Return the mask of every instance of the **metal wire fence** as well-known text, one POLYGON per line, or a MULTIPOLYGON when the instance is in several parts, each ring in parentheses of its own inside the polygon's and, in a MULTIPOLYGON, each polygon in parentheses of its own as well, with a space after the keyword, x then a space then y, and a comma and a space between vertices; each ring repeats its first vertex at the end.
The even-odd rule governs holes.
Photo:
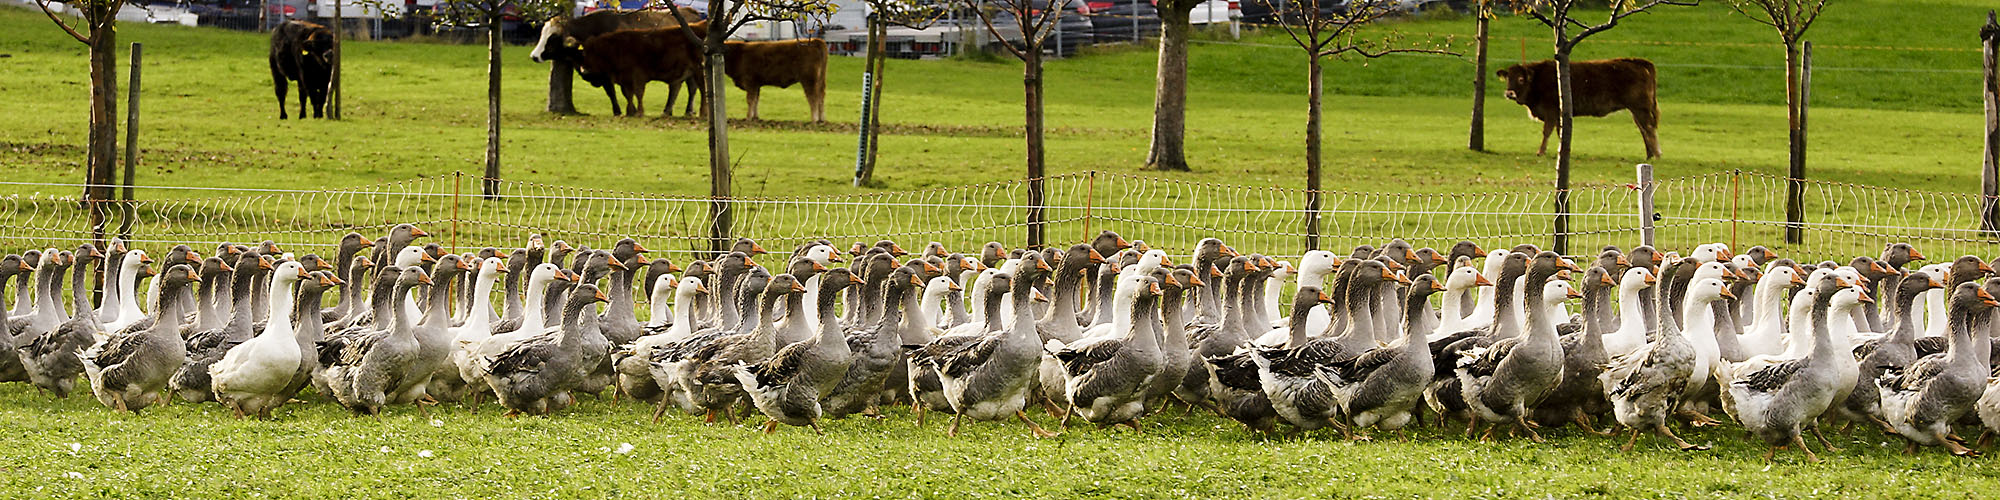
MULTIPOLYGON (((494 197, 478 194, 478 176, 454 174, 324 190, 147 186, 138 201, 109 201, 107 232, 117 233, 117 214, 133 214, 131 241, 142 248, 271 240, 300 252, 325 252, 349 230, 373 236, 398 223, 415 223, 435 235, 432 240, 456 250, 519 247, 530 233, 599 247, 630 236, 657 250, 695 257, 710 247, 710 198, 502 180, 494 197)), ((1569 251, 1582 254, 1610 244, 1627 247, 1641 243, 1646 220, 1639 208, 1644 184, 1653 187, 1657 246, 1673 250, 1720 240, 1738 249, 1760 243, 1806 259, 1840 259, 1877 254, 1886 243, 1907 242, 1936 255, 1978 254, 1993 248, 1995 235, 1980 230, 1980 195, 1913 190, 1807 180, 1805 242, 1784 244, 1786 178, 1750 172, 1729 171, 1649 181, 1578 185, 1571 188, 1569 251)), ((1184 256, 1204 237, 1218 237, 1240 249, 1281 256, 1301 254, 1305 239, 1304 189, 1221 184, 1083 170, 1045 178, 1045 233, 1051 246, 1086 241, 1105 229, 1184 256)), ((774 251, 821 238, 839 245, 888 239, 911 246, 934 241, 968 253, 991 240, 1013 247, 1026 245, 1028 180, 1012 180, 932 189, 835 195, 733 198, 734 236, 755 238, 774 251)), ((1547 247, 1553 238, 1552 195, 1544 190, 1443 193, 1323 191, 1321 246, 1334 250, 1398 238, 1440 249, 1465 239, 1495 249, 1528 242, 1547 247)), ((77 197, 37 194, 0 197, 0 247, 10 250, 75 245, 98 237, 77 197)), ((81 184, 12 184, 10 192, 80 193, 81 184)))

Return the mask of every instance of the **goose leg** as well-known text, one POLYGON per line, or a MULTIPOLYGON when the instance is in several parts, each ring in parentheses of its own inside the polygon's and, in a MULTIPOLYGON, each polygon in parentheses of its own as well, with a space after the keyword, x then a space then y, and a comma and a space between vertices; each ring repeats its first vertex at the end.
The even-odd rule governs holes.
POLYGON ((823 431, 817 423, 817 419, 809 420, 809 425, 814 431, 816 435, 824 435, 823 431))
POLYGON ((1821 432, 1821 426, 1815 424, 1813 427, 1813 432, 1815 436, 1824 446, 1829 452, 1838 452, 1843 450, 1835 445, 1832 441, 1826 438, 1821 432))
POLYGON ((1061 417, 1060 424, 1063 429, 1067 429, 1069 427, 1068 423, 1071 415, 1074 415, 1075 411, 1075 406, 1073 402, 1062 414, 1061 417))
POLYGON ((653 414, 652 419, 652 423, 656 425, 659 424, 666 410, 669 403, 669 398, 665 397, 662 397, 653 414))
POLYGON ((919 402, 913 402, 912 406, 912 410, 917 419, 917 427, 923 427, 926 420, 926 415, 925 406, 919 402))
POLYGON ((1043 428, 1037 423, 1028 417, 1024 411, 1017 411, 1016 416, 1029 426, 1034 436, 1041 438, 1057 437, 1060 433, 1048 431, 1043 428))
POLYGON ((1977 457, 1981 455, 1980 451, 1973 450, 1967 447, 1958 440, 1947 439, 1946 433, 1940 432, 1937 437, 1941 439, 1941 441, 1950 451, 1952 455, 1963 457, 1977 457))
POLYGON ((1627 442, 1618 448, 1623 452, 1628 452, 1632 451, 1640 434, 1640 429, 1635 427, 1631 429, 1630 437, 1627 442))
MULTIPOLYGON (((1465 432, 1465 438, 1470 439, 1474 437, 1479 421, 1476 419, 1468 419, 1468 425, 1465 432)), ((1485 437, 1480 440, 1484 441, 1485 437)))
POLYGON ((1524 414, 1516 417, 1516 425, 1527 433, 1532 441, 1536 443, 1544 443, 1545 441, 1534 429, 1539 426, 1527 420, 1524 414))
POLYGON ((768 435, 774 434, 777 431, 779 423, 775 420, 768 420, 763 427, 763 434, 768 435))
POLYGON ((953 417, 952 422, 947 431, 947 437, 957 437, 957 432, 960 426, 962 419, 962 414, 955 414, 953 417))
POLYGON ((1987 448, 1992 444, 1993 436, 1994 435, 1992 431, 1984 431, 1978 439, 1976 446, 1977 447, 1982 449, 1987 448))
POLYGON ((1602 431, 1594 428, 1588 415, 1579 408, 1574 412, 1574 423, 1587 432, 1601 436, 1614 436, 1617 434, 1607 429, 1602 431))
POLYGON ((1122 425, 1127 426, 1133 429, 1137 433, 1143 433, 1143 429, 1137 421, 1136 419, 1123 422, 1117 425, 1122 425))
POLYGON ((1657 431, 1661 434, 1673 440, 1681 451, 1699 451, 1708 450, 1710 447, 1703 445, 1694 445, 1676 436, 1666 424, 1662 423, 1657 425, 1657 431))
MULTIPOLYGON (((712 409, 708 409, 706 412, 706 416, 704 420, 704 424, 711 424, 715 423, 716 419, 716 411, 712 409)), ((657 416, 656 421, 657 423, 657 416)))
POLYGON ((1813 451, 1808 447, 1803 438, 1802 434, 1794 433, 1793 436, 1793 443, 1797 446, 1804 452, 1811 463, 1820 463, 1821 461, 1813 451))

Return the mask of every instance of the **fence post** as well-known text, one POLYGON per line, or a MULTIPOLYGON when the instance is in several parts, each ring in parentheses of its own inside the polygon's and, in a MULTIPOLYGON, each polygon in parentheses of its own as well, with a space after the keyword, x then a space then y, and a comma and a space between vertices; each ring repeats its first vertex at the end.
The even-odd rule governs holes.
POLYGON ((1989 9, 1988 22, 1980 29, 1983 43, 1983 88, 1986 130, 1985 128, 1982 174, 1982 229, 2000 234, 2000 210, 1996 210, 1996 196, 2000 196, 2000 21, 1996 21, 1996 13, 1989 9))
POLYGON ((1641 239, 1643 245, 1656 246, 1654 218, 1655 209, 1654 204, 1654 196, 1655 190, 1653 164, 1637 164, 1637 185, 1639 189, 1638 206, 1640 219, 1641 239))
POLYGON ((1738 241, 1739 236, 1740 206, 1740 195, 1741 191, 1740 187, 1741 169, 1733 169, 1731 173, 1731 216, 1730 220, 1731 228, 1731 239, 1730 244, 1731 248, 1740 248, 1738 241))
MULTIPOLYGON (((867 152, 869 148, 870 135, 869 131, 873 124, 869 121, 872 103, 871 98, 872 94, 873 74, 864 70, 862 86, 862 100, 860 108, 859 128, 859 135, 853 183, 853 187, 863 187, 869 183, 872 176, 872 172, 867 163, 867 152)), ((869 59, 872 63, 873 44, 871 42, 869 59)), ((873 27, 871 26, 871 36, 873 27)))
POLYGON ((128 92, 128 112, 126 132, 122 198, 121 211, 122 219, 118 234, 128 240, 132 238, 132 229, 135 223, 136 210, 132 202, 134 198, 134 178, 138 156, 138 122, 140 114, 141 55, 142 49, 141 43, 135 42, 130 45, 130 60, 128 92))
MULTIPOLYGON (((463 175, 462 171, 454 170, 453 183, 453 190, 451 200, 451 214, 450 219, 451 237, 449 242, 453 253, 458 253, 458 242, 460 230, 459 225, 459 211, 462 179, 463 175)), ((498 196, 497 192, 489 193, 488 196, 498 196)))
MULTIPOLYGON (((1789 244, 1803 244, 1804 212, 1803 201, 1805 174, 1803 161, 1797 161, 1792 167, 1788 176, 1787 225, 1784 241, 1789 244)), ((1799 94, 1797 130, 1793 132, 1801 137, 1801 144, 1806 133, 1807 113, 1809 107, 1811 88, 1812 45, 1810 41, 1803 43, 1799 81, 1799 94)), ((1801 157, 1805 154, 1802 148, 1796 155, 1801 157)))
POLYGON ((1086 171, 1087 178, 1086 183, 1085 212, 1083 219, 1084 224, 1083 241, 1088 241, 1095 236, 1092 231, 1092 224, 1094 216, 1094 198, 1095 170, 1086 171))

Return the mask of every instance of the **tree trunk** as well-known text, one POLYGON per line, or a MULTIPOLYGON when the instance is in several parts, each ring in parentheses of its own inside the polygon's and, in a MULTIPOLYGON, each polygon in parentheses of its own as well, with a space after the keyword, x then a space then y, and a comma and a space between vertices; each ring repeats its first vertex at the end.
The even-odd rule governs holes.
MULTIPOLYGON (((1570 57, 1570 45, 1558 43, 1554 58, 1557 64, 1557 82, 1559 101, 1558 144, 1554 201, 1553 252, 1568 255, 1569 220, 1567 215, 1570 211, 1569 194, 1573 127, 1574 101, 1572 93, 1572 71, 1570 57)), ((1563 39, 1562 32, 1558 27, 1557 40, 1563 39)))
POLYGON ((91 83, 89 132, 87 159, 87 186, 85 196, 90 214, 93 238, 102 244, 108 209, 103 202, 115 199, 115 170, 118 163, 116 54, 115 9, 107 9, 113 12, 103 14, 101 22, 92 23, 89 33, 89 52, 91 83))
POLYGON ((2000 19, 1996 19, 1995 11, 1989 10, 1989 21, 1981 30, 1983 76, 1982 80, 1985 124, 1984 145, 1982 158, 1983 200, 1981 214, 1984 229, 1991 231, 2000 231, 2000 211, 1996 211, 1995 195, 2000 195, 2000 19))
POLYGON ((334 27, 333 32, 335 43, 331 56, 331 66, 329 74, 329 90, 326 103, 325 117, 336 120, 340 119, 341 101, 341 41, 345 40, 342 8, 343 0, 335 0, 333 20, 334 27))
POLYGON ((549 79, 546 112, 565 115, 573 115, 580 114, 574 106, 572 96, 573 79, 574 69, 568 62, 560 60, 551 61, 549 79))
POLYGON ((485 171, 482 182, 483 194, 490 199, 497 199, 501 174, 500 163, 501 66, 501 53, 502 35, 497 15, 488 16, 488 50, 487 137, 485 171))
POLYGON ((1468 149, 1475 151, 1484 151, 1484 118, 1488 64, 1488 56, 1490 13, 1484 1, 1477 5, 1474 54, 1475 74, 1473 82, 1474 91, 1468 141, 1468 149))
POLYGON ((1146 168, 1155 170, 1190 171, 1184 154, 1188 40, 1191 30, 1189 19, 1194 2, 1162 3, 1159 13, 1162 25, 1157 66, 1155 107, 1149 152, 1146 161, 1146 168))
POLYGON ((711 180, 711 251, 727 252, 732 244, 732 219, 731 202, 732 174, 728 146, 725 88, 728 82, 726 72, 726 39, 728 34, 722 29, 731 23, 725 9, 713 9, 720 14, 711 21, 712 30, 705 42, 706 65, 704 77, 706 81, 705 98, 711 180))
MULTIPOLYGON (((1043 95, 1041 49, 1040 43, 1029 41, 1024 52, 1024 82, 1026 157, 1028 188, 1028 210, 1027 247, 1038 249, 1043 247, 1045 230, 1043 208, 1045 196, 1043 182, 1044 172, 1043 95)), ((1032 38, 1031 34, 1023 38, 1032 38)))
POLYGON ((1804 221, 1803 197, 1805 173, 1805 121, 1800 53, 1797 40, 1785 42, 1785 70, 1788 122, 1789 167, 1788 171, 1787 216, 1788 224, 1785 231, 1785 242, 1789 244, 1803 243, 1803 227, 1798 225, 1804 221))
POLYGON ((882 98, 882 89, 888 56, 882 46, 886 37, 888 26, 885 22, 878 25, 872 66, 873 82, 869 89, 871 102, 866 155, 866 165, 871 179, 876 166, 880 139, 882 98))
POLYGON ((1308 117, 1306 128, 1306 191, 1305 249, 1310 250, 1319 249, 1319 211, 1321 207, 1321 183, 1322 115, 1323 69, 1320 56, 1316 53, 1309 56, 1308 117))

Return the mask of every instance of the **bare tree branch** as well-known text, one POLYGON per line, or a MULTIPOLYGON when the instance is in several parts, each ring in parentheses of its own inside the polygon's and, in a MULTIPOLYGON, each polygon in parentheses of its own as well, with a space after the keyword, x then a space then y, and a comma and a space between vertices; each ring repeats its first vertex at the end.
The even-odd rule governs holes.
POLYGON ((78 41, 87 45, 92 42, 90 38, 80 34, 76 31, 63 20, 58 17, 49 7, 49 0, 36 0, 37 6, 60 28, 78 41))

